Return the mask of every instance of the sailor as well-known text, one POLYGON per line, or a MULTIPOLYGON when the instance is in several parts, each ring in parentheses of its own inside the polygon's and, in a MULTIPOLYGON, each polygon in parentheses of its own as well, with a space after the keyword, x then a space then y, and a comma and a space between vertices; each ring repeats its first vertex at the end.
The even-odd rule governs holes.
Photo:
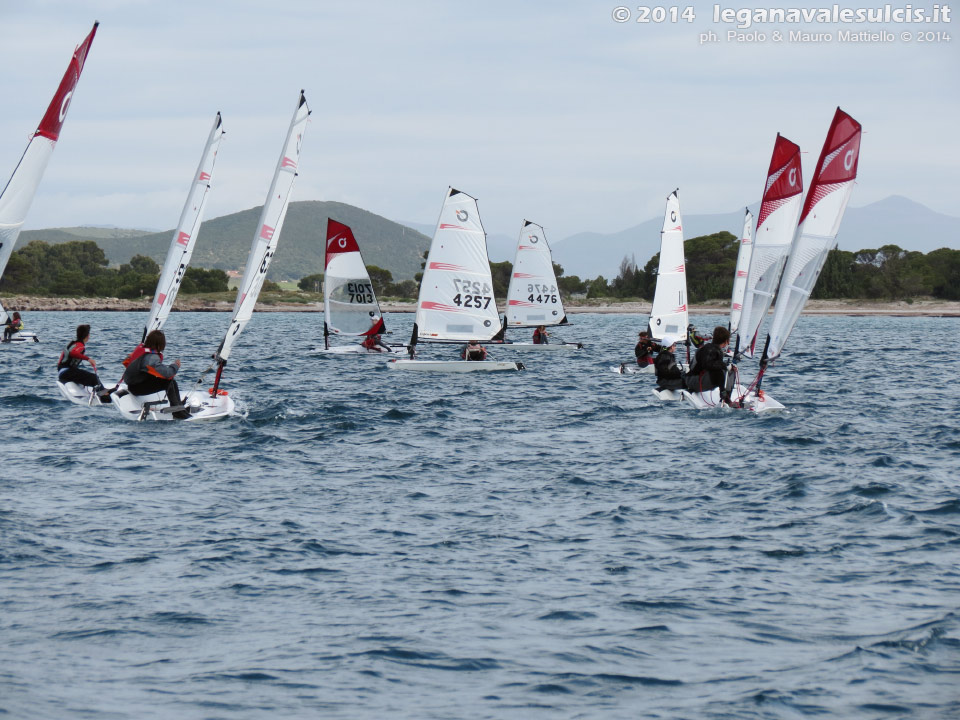
POLYGON ((7 318, 4 329, 3 342, 10 342, 13 335, 23 329, 23 325, 20 314, 19 312, 15 311, 12 316, 7 318))
POLYGON ((713 331, 712 341, 704 344, 697 351, 686 379, 686 387, 691 393, 706 392, 716 388, 721 388, 721 398, 724 399, 727 367, 724 363, 725 355, 725 350, 729 344, 729 332, 726 327, 718 326, 713 331))
POLYGON ((381 334, 378 333, 366 336, 361 344, 368 352, 390 352, 390 347, 383 343, 381 334))
POLYGON ((82 386, 91 387, 102 402, 110 402, 110 392, 104 388, 96 373, 97 369, 95 361, 85 354, 85 345, 89 342, 90 334, 90 324, 81 324, 76 329, 76 339, 70 342, 61 353, 58 360, 58 380, 62 383, 72 382, 82 386), (85 361, 91 365, 93 372, 82 369, 80 365, 85 361))
POLYGON ((544 325, 539 325, 535 330, 533 334, 533 344, 549 344, 549 335, 546 330, 544 325))
POLYGON ((699 348, 710 339, 708 336, 699 334, 692 323, 687 326, 687 340, 694 348, 699 348))
MULTIPOLYGON (((142 345, 143 351, 128 364, 123 376, 123 381, 132 395, 142 396, 165 391, 171 408, 180 408, 171 413, 175 419, 185 419, 190 417, 189 411, 184 407, 177 384, 174 378, 181 365, 179 358, 171 364, 164 364, 162 352, 165 348, 165 337, 161 330, 153 330, 146 337, 142 345)), ((136 354, 136 350, 131 355, 136 354)))
POLYGON ((674 354, 677 338, 671 335, 665 335, 661 340, 661 349, 654 362, 657 381, 657 390, 678 390, 684 388, 684 381, 685 375, 677 362, 674 354))
POLYGON ((637 360, 637 364, 641 367, 645 367, 654 363, 654 353, 656 349, 656 343, 651 339, 648 330, 639 331, 639 340, 635 347, 635 355, 637 360))
POLYGON ((486 359, 487 353, 486 349, 481 345, 479 340, 471 340, 467 346, 465 346, 461 353, 461 358, 470 361, 482 361, 486 359))

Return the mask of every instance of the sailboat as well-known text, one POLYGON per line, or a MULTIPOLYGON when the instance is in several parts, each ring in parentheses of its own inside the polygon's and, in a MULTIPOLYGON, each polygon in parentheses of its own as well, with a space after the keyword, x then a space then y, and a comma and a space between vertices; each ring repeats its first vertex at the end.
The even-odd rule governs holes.
MULTIPOLYGON (((568 324, 554 269, 551 252, 543 227, 525 219, 520 232, 508 289, 506 313, 503 319, 503 331, 510 328, 535 328, 539 326, 551 327, 568 324)), ((503 348, 524 351, 556 351, 582 349, 582 343, 566 342, 541 343, 504 341, 503 348)))
POLYGON ((388 364, 390 369, 441 372, 470 372, 520 370, 524 367, 519 362, 450 360, 420 360, 412 358, 418 342, 463 344, 473 340, 488 342, 502 329, 493 293, 493 284, 487 251, 485 234, 479 216, 476 199, 452 187, 447 192, 430 249, 419 292, 416 317, 409 347, 411 357, 407 359, 391 359, 388 364))
MULTIPOLYGON (((192 184, 171 242, 153 299, 149 316, 142 333, 141 344, 150 331, 162 328, 169 314, 193 252, 210 188, 210 182, 217 153, 223 134, 221 115, 218 111, 204 148, 199 166, 193 177, 192 184)), ((58 388, 63 396, 76 404, 96 406, 101 404, 92 388, 71 382, 63 383, 58 380, 58 388)))
MULTIPOLYGON (((731 406, 760 412, 773 409, 783 409, 783 405, 762 391, 761 383, 768 364, 778 358, 812 291, 830 251, 836 247, 836 237, 857 176, 862 125, 838 107, 836 111, 816 166, 814 176, 807 191, 797 227, 778 289, 774 314, 761 356, 758 374, 748 388, 735 382, 731 395, 731 406)), ((709 393, 685 394, 684 399, 698 409, 719 406, 719 389, 709 393)))
MULTIPOLYGON (((681 214, 677 189, 667 197, 662 227, 657 280, 648 325, 650 336, 654 341, 659 341, 666 335, 685 338, 688 321, 687 292, 686 283, 684 245, 681 214)), ((610 369, 620 374, 651 374, 655 372, 653 365, 639 366, 634 364, 623 363, 610 369)))
POLYGON ((738 254, 732 291, 730 317, 728 326, 731 336, 739 331, 748 274, 753 247, 752 235, 753 231, 753 214, 746 208, 744 219, 743 229, 739 240, 738 254))
MULTIPOLYGON (((324 349, 317 352, 326 355, 380 354, 387 351, 369 350, 359 343, 330 347, 330 335, 338 335, 368 337, 385 333, 386 329, 381 310, 369 275, 351 227, 332 219, 328 219, 324 277, 324 349)), ((389 352, 406 353, 405 345, 392 347, 389 352)))
MULTIPOLYGON (((189 420, 210 420, 225 417, 234 411, 235 403, 220 385, 223 370, 239 335, 249 321, 278 243, 299 166, 303 135, 310 113, 304 94, 301 90, 269 191, 258 222, 230 322, 224 337, 214 355, 216 374, 213 386, 207 391, 195 389, 186 394, 184 405, 191 414, 189 420)), ((172 420, 171 409, 164 392, 138 397, 122 390, 113 394, 113 402, 124 417, 131 420, 172 420)), ((202 376, 197 386, 204 380, 202 376)))
MULTIPOLYGON (((37 129, 31 138, 21 159, 0 195, 0 278, 5 270, 41 179, 58 140, 68 110, 99 23, 94 23, 92 30, 75 50, 62 80, 37 129)), ((11 337, 11 343, 38 342, 37 336, 33 332, 20 331, 11 337)), ((5 309, 0 304, 0 325, 9 318, 5 309)))

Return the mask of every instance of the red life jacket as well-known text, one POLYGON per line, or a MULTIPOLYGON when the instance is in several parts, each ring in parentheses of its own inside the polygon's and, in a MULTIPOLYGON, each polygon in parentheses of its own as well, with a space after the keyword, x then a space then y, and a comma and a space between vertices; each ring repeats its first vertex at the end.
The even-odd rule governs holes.
POLYGON ((141 356, 146 353, 146 347, 141 343, 122 361, 123 367, 128 367, 130 364, 132 362, 141 356))

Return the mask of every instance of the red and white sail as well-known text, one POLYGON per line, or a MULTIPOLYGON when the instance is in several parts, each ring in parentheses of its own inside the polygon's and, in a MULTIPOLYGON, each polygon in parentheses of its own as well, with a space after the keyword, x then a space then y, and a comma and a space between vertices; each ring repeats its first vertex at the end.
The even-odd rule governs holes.
POLYGON ((303 136, 310 113, 303 91, 301 91, 266 200, 257 226, 241 284, 239 288, 231 321, 226 334, 216 354, 216 359, 221 365, 225 363, 239 334, 251 318, 258 297, 277 246, 299 166, 303 136))
POLYGON ((828 254, 836 245, 836 236, 855 183, 857 173, 862 127, 856 120, 837 108, 805 199, 798 226, 780 284, 775 311, 769 334, 768 358, 772 359, 778 357, 816 283, 828 254))
POLYGON ((741 351, 749 357, 753 354, 759 329, 773 301, 794 234, 802 200, 802 172, 799 146, 778 134, 776 139, 763 194, 746 282, 738 331, 740 339, 739 344, 741 351))
MULTIPOLYGON (((91 31, 75 50, 67 69, 55 94, 16 168, 0 196, 0 277, 5 269, 43 174, 57 142, 98 25, 96 22, 91 31)), ((0 322, 6 319, 6 313, 0 307, 0 322)))
POLYGON ((495 299, 484 230, 480 220, 476 199, 452 187, 447 194, 429 251, 420 289, 416 316, 417 337, 422 340, 445 340, 449 341, 490 340, 501 328, 495 299))
POLYGON ((748 208, 745 212, 743 229, 739 241, 738 255, 732 292, 729 328, 731 334, 738 331, 742 314, 743 302, 746 290, 748 271, 753 248, 753 216, 748 208))
POLYGON ((661 243, 656 287, 649 322, 652 337, 657 340, 661 339, 666 335, 686 337, 688 322, 687 289, 685 270, 684 242, 678 190, 674 190, 667 198, 664 220, 661 233, 661 243))
POLYGON ((170 245, 154 296, 149 316, 143 332, 143 339, 150 331, 162 328, 170 312, 193 253, 211 185, 211 179, 218 150, 223 134, 221 115, 218 111, 204 149, 203 153, 170 245))
POLYGON ((327 333, 357 336, 367 336, 385 331, 380 308, 357 242, 350 227, 328 218, 324 279, 324 310, 327 333))
POLYGON ((566 318, 553 265, 552 255, 542 226, 525 220, 521 229, 507 295, 506 317, 508 327, 529 327, 558 325, 565 322, 566 318))

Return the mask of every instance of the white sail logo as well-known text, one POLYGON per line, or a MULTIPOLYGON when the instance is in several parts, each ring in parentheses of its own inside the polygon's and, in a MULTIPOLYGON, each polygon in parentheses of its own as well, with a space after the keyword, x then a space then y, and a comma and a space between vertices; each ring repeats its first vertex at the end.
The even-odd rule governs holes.
POLYGON ((792 168, 788 175, 788 181, 791 187, 796 187, 797 172, 796 168, 792 168))
POLYGON ((61 105, 59 116, 59 120, 61 123, 64 121, 66 113, 68 109, 70 101, 72 97, 73 91, 70 91, 65 95, 61 105))
POLYGON ((457 219, 461 222, 465 222, 469 216, 467 211, 461 209, 456 211, 456 215, 457 219))
POLYGON ((852 169, 855 153, 854 149, 850 148, 852 149, 848 150, 844 157, 844 166, 847 171, 849 171, 852 169))

